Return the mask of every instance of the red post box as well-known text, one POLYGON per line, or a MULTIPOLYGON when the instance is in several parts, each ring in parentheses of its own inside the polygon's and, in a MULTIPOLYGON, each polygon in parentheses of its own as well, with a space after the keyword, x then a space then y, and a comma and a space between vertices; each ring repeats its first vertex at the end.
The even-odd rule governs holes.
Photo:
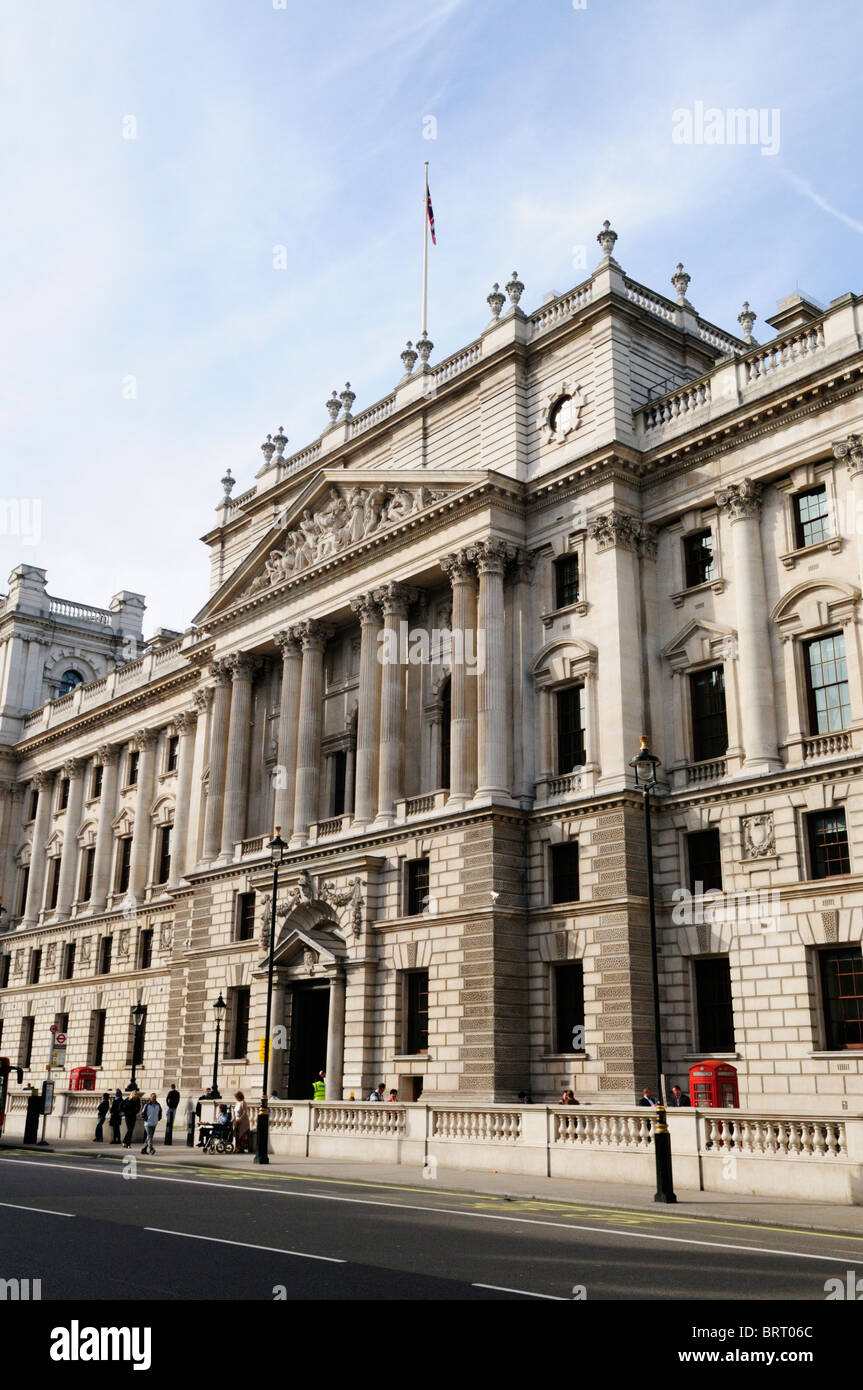
POLYGON ((70 1069, 70 1091, 94 1091, 96 1087, 97 1071, 93 1068, 86 1065, 70 1069))
POLYGON ((739 1104, 739 1094, 736 1068, 725 1062, 714 1060, 706 1060, 691 1067, 689 1074, 691 1105, 712 1108, 737 1108, 739 1104))

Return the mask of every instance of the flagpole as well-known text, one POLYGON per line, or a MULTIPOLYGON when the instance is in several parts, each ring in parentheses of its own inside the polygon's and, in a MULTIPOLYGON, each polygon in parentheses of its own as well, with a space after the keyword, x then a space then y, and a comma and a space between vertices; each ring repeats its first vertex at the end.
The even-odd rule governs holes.
POLYGON ((423 207, 424 239, 423 246, 423 278, 422 301, 422 316, 421 337, 425 338, 427 334, 428 266, 428 235, 429 231, 428 208, 429 189, 428 184, 428 174, 429 162, 425 161, 425 181, 423 207))

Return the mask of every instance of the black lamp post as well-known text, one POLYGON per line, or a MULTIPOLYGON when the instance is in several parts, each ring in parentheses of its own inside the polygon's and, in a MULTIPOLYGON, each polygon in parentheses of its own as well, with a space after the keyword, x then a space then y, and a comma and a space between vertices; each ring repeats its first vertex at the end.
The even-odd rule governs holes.
POLYGON ((131 1010, 134 1026, 132 1056, 132 1073, 130 1082, 126 1088, 127 1092, 132 1092, 137 1089, 136 1066, 138 1061, 139 1041, 140 1031, 146 1016, 146 1009, 139 1000, 131 1010))
POLYGON ((655 1059, 657 1083, 656 1115, 653 1131, 657 1189, 654 1198, 656 1202, 672 1204, 677 1200, 673 1188, 671 1141, 667 1123, 664 1088, 655 903, 651 826, 651 794, 657 787, 656 770, 661 760, 649 751, 647 737, 641 736, 639 753, 629 762, 635 773, 636 784, 643 796, 647 865, 649 918, 654 1014, 655 1059))
POLYGON ((257 1119, 254 1163, 259 1164, 268 1164, 269 1088, 269 1067, 274 959, 276 928, 276 913, 278 886, 278 872, 283 862, 287 844, 281 839, 280 829, 277 825, 274 838, 268 845, 273 869, 273 874, 269 946, 263 1069, 262 1098, 257 1119))
POLYGON ((216 1034, 212 1085, 211 1090, 211 1098, 215 1100, 222 1099, 218 1089, 217 1078, 221 1027, 227 1008, 221 992, 213 1005, 213 1011, 216 1024, 216 1034))

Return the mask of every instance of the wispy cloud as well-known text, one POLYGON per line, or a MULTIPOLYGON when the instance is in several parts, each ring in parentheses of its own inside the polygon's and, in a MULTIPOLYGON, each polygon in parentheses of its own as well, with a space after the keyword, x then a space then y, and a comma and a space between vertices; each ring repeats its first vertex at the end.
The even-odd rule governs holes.
POLYGON ((814 189, 807 181, 801 178, 788 168, 779 170, 783 177, 800 193, 807 198, 816 206, 859 234, 863 234, 863 224, 834 206, 814 189))

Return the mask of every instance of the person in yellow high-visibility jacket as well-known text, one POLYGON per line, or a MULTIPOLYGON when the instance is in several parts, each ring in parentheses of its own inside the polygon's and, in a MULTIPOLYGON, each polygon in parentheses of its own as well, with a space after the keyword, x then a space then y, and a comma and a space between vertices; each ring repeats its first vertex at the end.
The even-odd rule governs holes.
POLYGON ((326 1082, 325 1073, 322 1069, 313 1084, 313 1103, 323 1103, 326 1099, 326 1082))

